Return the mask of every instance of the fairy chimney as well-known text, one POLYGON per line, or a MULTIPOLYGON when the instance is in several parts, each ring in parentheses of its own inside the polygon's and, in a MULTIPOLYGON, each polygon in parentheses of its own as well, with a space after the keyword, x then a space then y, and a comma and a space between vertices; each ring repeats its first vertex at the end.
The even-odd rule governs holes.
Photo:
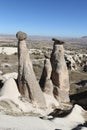
POLYGON ((69 76, 67 67, 64 57, 64 48, 63 46, 64 42, 53 38, 52 40, 54 41, 53 50, 51 56, 52 72, 52 76, 51 74, 52 81, 55 87, 54 91, 54 95, 56 95, 57 100, 60 102, 69 102, 69 88, 70 90, 69 81, 69 76))
POLYGON ((45 55, 44 66, 42 73, 41 78, 39 83, 42 89, 42 91, 46 93, 46 94, 53 95, 53 85, 51 80, 52 66, 51 68, 50 58, 49 57, 45 55))
POLYGON ((34 72, 33 69, 32 63, 29 55, 29 50, 27 48, 26 43, 25 41, 27 37, 26 33, 22 32, 17 32, 16 36, 18 40, 18 87, 19 91, 21 94, 23 96, 27 98, 32 102, 36 104, 37 106, 41 108, 45 108, 46 106, 45 99, 39 85, 34 72))

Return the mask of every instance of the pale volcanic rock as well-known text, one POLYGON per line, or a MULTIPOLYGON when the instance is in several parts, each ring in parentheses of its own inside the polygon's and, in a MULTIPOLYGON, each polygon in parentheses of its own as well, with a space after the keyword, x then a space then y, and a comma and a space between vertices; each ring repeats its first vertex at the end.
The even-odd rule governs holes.
POLYGON ((4 81, 2 82, 4 82, 10 78, 17 79, 18 73, 14 72, 10 73, 8 73, 1 75, 0 79, 4 81))
POLYGON ((13 78, 9 78, 4 84, 2 88, 1 87, 0 96, 6 97, 10 99, 17 98, 20 96, 20 92, 19 94, 18 90, 15 80, 13 78))
POLYGON ((72 71, 77 70, 77 65, 72 55, 65 54, 65 58, 68 69, 70 69, 72 71))
POLYGON ((15 47, 0 47, 0 54, 12 55, 13 54, 17 53, 17 48, 15 47))
POLYGON ((41 77, 39 82, 41 87, 44 93, 45 92, 46 94, 53 95, 53 85, 51 79, 52 67, 50 61, 50 59, 49 58, 45 56, 44 65, 44 66, 41 77))
POLYGON ((29 54, 29 50, 27 48, 25 40, 26 40, 27 36, 27 34, 23 32, 17 32, 16 36, 18 40, 18 88, 22 96, 26 97, 27 98, 33 103, 37 105, 38 107, 42 108, 46 108, 45 98, 44 97, 40 87, 36 78, 35 73, 34 73, 32 64, 29 54))
MULTIPOLYGON (((85 122, 85 118, 84 120, 83 113, 84 113, 82 108, 80 106, 76 105, 75 105, 71 113, 68 115, 64 117, 58 117, 54 118, 51 120, 49 116, 48 119, 41 119, 37 117, 31 116, 12 116, 0 114, 0 123, 1 121, 0 128, 3 130, 8 129, 15 130, 13 129, 18 130, 71 130, 75 128, 76 126, 76 129, 78 125, 83 125, 85 122)), ((82 126, 83 130, 87 130, 86 126, 84 129, 82 126)))
POLYGON ((59 102, 55 99, 53 95, 48 94, 45 92, 44 91, 44 95, 46 102, 46 107, 49 109, 53 109, 54 111, 54 109, 59 107, 59 102))
POLYGON ((52 81, 54 85, 55 86, 56 86, 58 94, 57 92, 56 95, 57 93, 56 98, 58 98, 58 101, 63 102, 69 102, 69 91, 70 87, 69 82, 69 76, 67 67, 64 56, 64 48, 63 46, 64 42, 62 41, 58 41, 60 40, 53 39, 54 43, 53 48, 53 50, 51 54, 51 58, 52 70, 52 74, 51 78, 52 76, 52 81), (63 95, 63 92, 66 93, 64 97, 63 95))

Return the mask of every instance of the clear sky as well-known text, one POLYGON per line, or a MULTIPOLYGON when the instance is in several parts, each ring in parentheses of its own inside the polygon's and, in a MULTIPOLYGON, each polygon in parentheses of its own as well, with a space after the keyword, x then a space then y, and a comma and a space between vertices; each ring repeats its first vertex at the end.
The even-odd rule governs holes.
POLYGON ((15 34, 18 30, 24 31, 30 35, 36 35, 55 36, 67 36, 72 37, 87 36, 87 0, 0 0, 0 34, 15 34))

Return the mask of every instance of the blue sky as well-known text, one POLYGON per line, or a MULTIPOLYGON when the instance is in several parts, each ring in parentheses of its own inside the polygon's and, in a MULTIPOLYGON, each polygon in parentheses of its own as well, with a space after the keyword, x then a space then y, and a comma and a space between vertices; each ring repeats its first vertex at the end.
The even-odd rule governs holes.
POLYGON ((0 0, 0 34, 15 34, 18 30, 24 31, 30 35, 37 35, 54 36, 77 37, 87 35, 87 0, 0 0))

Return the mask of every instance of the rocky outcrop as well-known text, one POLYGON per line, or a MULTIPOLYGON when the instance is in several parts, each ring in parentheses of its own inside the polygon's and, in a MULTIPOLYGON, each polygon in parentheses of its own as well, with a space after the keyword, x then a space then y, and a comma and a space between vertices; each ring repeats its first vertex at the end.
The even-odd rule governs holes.
POLYGON ((64 54, 65 58, 68 69, 72 71, 77 70, 77 65, 75 61, 71 55, 65 54, 65 56, 64 54))
POLYGON ((17 98, 20 96, 20 92, 19 94, 18 90, 15 80, 13 78, 9 78, 4 84, 0 92, 0 96, 6 97, 10 99, 17 98))
POLYGON ((45 55, 44 66, 41 77, 40 82, 39 82, 43 92, 47 93, 45 94, 53 95, 53 85, 51 79, 52 67, 51 66, 50 59, 47 55, 46 57, 45 55))
POLYGON ((16 35, 16 36, 18 40, 18 86, 19 92, 20 92, 22 96, 27 97, 28 99, 39 107, 41 108, 45 108, 46 106, 44 97, 39 85, 36 79, 36 77, 33 70, 32 62, 31 62, 28 49, 27 50, 25 39, 26 41, 27 36, 26 34, 22 32, 18 32, 16 35))
POLYGON ((1 79, 3 83, 4 82, 9 79, 12 78, 16 80, 18 76, 18 73, 14 72, 10 73, 8 73, 0 75, 0 81, 1 79))
POLYGON ((54 95, 56 95, 57 100, 61 102, 69 102, 69 91, 70 87, 69 82, 69 76, 68 71, 64 57, 64 50, 63 43, 65 42, 61 41, 60 41, 56 39, 51 39, 54 41, 53 50, 51 56, 52 72, 52 76, 51 74, 52 81, 54 85, 56 90, 54 90, 54 95))
POLYGON ((47 109, 48 107, 49 109, 52 108, 53 109, 59 106, 59 103, 55 98, 53 94, 53 87, 54 89, 53 84, 51 78, 52 68, 50 60, 50 57, 46 55, 45 54, 44 66, 41 77, 40 82, 39 81, 42 90, 44 93, 44 95, 46 102, 47 109))
POLYGON ((25 114, 26 116, 26 113, 30 113, 34 112, 38 114, 42 113, 43 112, 40 112, 44 110, 39 111, 41 110, 38 108, 36 110, 36 108, 33 104, 28 101, 30 100, 28 100, 22 96, 21 95, 18 90, 17 84, 16 83, 14 79, 12 78, 8 78, 10 79, 6 80, 4 84, 0 90, 0 113, 3 112, 4 114, 17 115, 23 115, 25 114))
MULTIPOLYGON (((74 54, 69 54, 65 53, 64 57, 65 56, 66 63, 69 70, 73 71, 77 71, 81 70, 86 72, 86 66, 87 58, 87 54, 83 54, 77 53, 78 54, 73 53, 74 54)), ((73 52, 69 52, 71 53, 73 52)))
POLYGON ((17 53, 17 48, 15 47, 0 47, 0 54, 12 55, 13 54, 17 53))

